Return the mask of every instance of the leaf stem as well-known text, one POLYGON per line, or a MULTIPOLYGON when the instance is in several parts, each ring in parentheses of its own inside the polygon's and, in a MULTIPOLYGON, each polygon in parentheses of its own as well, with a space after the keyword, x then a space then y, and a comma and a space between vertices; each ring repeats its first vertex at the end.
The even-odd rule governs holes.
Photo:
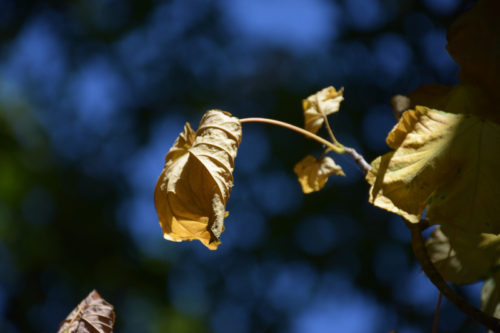
MULTIPOLYGON (((337 145, 339 145, 339 143, 334 136, 328 121, 327 116, 323 111, 323 109, 319 107, 319 98, 317 94, 316 95, 316 102, 318 106, 317 108, 320 112, 324 120, 326 127, 331 138, 333 143, 337 145)), ((343 91, 343 87, 341 90, 343 91)))
POLYGON ((247 118, 243 119, 239 119, 241 123, 250 122, 259 122, 271 124, 287 128, 302 134, 307 137, 313 139, 326 146, 333 151, 337 153, 342 154, 346 152, 344 146, 338 143, 336 144, 330 142, 310 132, 303 129, 287 123, 275 120, 264 118, 247 118))
POLYGON ((412 223, 405 221, 406 226, 410 229, 412 237, 411 244, 415 255, 423 270, 430 280, 443 295, 462 312, 494 332, 500 332, 500 320, 487 314, 471 304, 455 292, 450 287, 436 269, 429 257, 427 251, 421 232, 428 226, 428 221, 423 219, 417 223, 412 223))

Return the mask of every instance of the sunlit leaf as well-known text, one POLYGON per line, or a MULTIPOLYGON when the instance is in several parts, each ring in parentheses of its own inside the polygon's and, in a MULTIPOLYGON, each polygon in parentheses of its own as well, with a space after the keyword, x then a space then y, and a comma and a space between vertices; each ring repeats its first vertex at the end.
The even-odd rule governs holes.
POLYGON ((229 113, 218 110, 211 110, 206 112, 202 119, 198 130, 194 136, 188 124, 167 155, 165 167, 157 183, 155 191, 155 204, 161 226, 163 230, 164 238, 172 241, 199 240, 210 249, 215 250, 220 242, 219 238, 224 228, 225 208, 233 183, 232 173, 237 150, 241 140, 241 125, 238 118, 232 117, 229 113))
POLYGON ((449 225, 470 233, 500 233, 500 176, 499 172, 500 168, 500 126, 475 116, 448 113, 421 107, 405 112, 398 125, 388 135, 387 142, 394 151, 378 158, 372 162, 372 169, 367 175, 367 181, 372 185, 370 191, 370 202, 377 206, 398 214, 413 223, 418 222, 426 208, 426 216, 431 224, 449 225))
POLYGON ((443 277, 447 281, 459 284, 469 284, 485 278, 490 274, 498 259, 500 254, 500 236, 489 234, 469 234, 454 228, 447 226, 438 226, 434 230, 431 236, 427 242, 427 249, 430 257, 439 272, 443 277))
POLYGON ((174 143, 174 144, 167 154, 165 158, 166 162, 166 166, 168 166, 180 157, 188 152, 188 151, 193 145, 196 138, 196 133, 192 129, 189 123, 186 123, 183 134, 182 132, 174 143))
POLYGON ((340 106, 341 101, 343 101, 343 88, 337 91, 334 87, 329 87, 323 89, 315 94, 310 96, 306 99, 303 100, 303 106, 305 121, 305 129, 316 134, 323 124, 324 122, 324 117, 334 113, 338 111, 340 106))
POLYGON ((112 305, 107 303, 94 289, 68 316, 60 325, 58 333, 112 333, 115 319, 114 309, 112 305))
POLYGON ((307 194, 312 192, 321 190, 325 185, 329 177, 334 174, 346 177, 341 167, 334 162, 332 158, 326 156, 318 160, 311 155, 308 155, 295 166, 294 170, 302 187, 303 192, 307 194))
POLYGON ((457 114, 471 114, 494 122, 500 125, 500 110, 497 105, 494 105, 491 100, 479 86, 466 83, 452 87, 448 87, 441 84, 423 85, 413 92, 409 94, 410 104, 410 108, 414 109, 417 106, 425 106, 429 108, 457 114))
POLYGON ((488 279, 484 281, 481 293, 481 309, 486 313, 490 315, 500 319, 500 270, 497 269, 488 279))

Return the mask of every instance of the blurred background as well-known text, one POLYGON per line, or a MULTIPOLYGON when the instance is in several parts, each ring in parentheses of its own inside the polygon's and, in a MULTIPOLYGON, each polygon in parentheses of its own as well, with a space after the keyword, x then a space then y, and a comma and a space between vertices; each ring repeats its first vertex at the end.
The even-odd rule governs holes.
MULTIPOLYGON (((346 178, 332 176, 321 192, 303 195, 292 169, 309 152, 318 156, 323 147, 291 131, 262 124, 245 124, 234 175, 235 183, 227 208, 230 212, 218 251, 209 251, 199 242, 172 243, 164 240, 154 207, 153 190, 164 163, 164 156, 188 120, 196 129, 205 111, 216 107, 239 117, 267 117, 303 126, 301 100, 327 86, 346 89, 339 113, 330 117, 330 123, 339 141, 358 150, 369 161, 388 151, 384 138, 396 122, 389 104, 392 95, 407 93, 426 83, 458 84, 458 68, 446 51, 446 27, 471 4, 465 0, 81 0, 0 0, 0 333, 57 332, 58 325, 94 287, 117 310, 116 332, 225 333, 276 332, 304 333, 343 332, 430 332, 438 293, 421 272, 409 246, 410 234, 398 217, 371 206, 362 171, 347 156, 332 156, 347 174, 346 178)), ((444 300, 439 327, 440 332, 481 332, 481 328, 444 300)), ((475 304, 479 304, 480 285, 471 285, 457 290, 475 304)))

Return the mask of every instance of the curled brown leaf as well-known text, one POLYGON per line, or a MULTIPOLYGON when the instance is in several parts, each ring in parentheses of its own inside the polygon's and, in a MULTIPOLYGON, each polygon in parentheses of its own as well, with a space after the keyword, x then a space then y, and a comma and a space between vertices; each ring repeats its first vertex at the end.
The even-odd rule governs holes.
POLYGON ((339 111, 340 104, 343 100, 343 87, 337 91, 334 87, 330 86, 303 100, 303 106, 305 121, 305 129, 310 132, 315 133, 320 129, 324 122, 324 117, 339 111))
POLYGON ((321 190, 325 185, 329 177, 334 174, 346 177, 341 167, 334 162, 332 158, 326 156, 318 160, 311 155, 308 155, 295 166, 294 170, 302 187, 302 189, 305 194, 321 190))
POLYGON ((210 249, 215 250, 220 242, 219 238, 224 229, 225 208, 233 183, 234 160, 241 140, 241 125, 239 119, 226 112, 218 110, 211 110, 206 112, 201 121, 199 129, 194 136, 188 124, 166 156, 166 163, 157 183, 155 191, 155 204, 159 219, 165 239, 178 242, 197 239, 210 249))
POLYGON ((97 292, 96 290, 93 290, 67 317, 60 325, 58 333, 112 333, 115 320, 115 315, 113 306, 105 301, 97 292))

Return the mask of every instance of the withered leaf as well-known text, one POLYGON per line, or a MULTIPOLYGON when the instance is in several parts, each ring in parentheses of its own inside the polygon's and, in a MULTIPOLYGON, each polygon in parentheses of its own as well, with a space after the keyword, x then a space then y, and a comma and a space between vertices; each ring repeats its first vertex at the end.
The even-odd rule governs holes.
POLYGON ((485 278, 490 274, 498 259, 500 254, 500 236, 489 234, 470 234, 448 226, 437 226, 426 244, 429 255, 436 268, 445 280, 451 282, 458 284, 469 284, 485 278))
POLYGON ((500 161, 499 146, 495 143, 500 142, 500 127, 494 123, 472 115, 454 114, 433 110, 423 107, 405 112, 397 126, 388 134, 387 143, 394 151, 378 158, 372 162, 372 168, 365 179, 371 184, 370 195, 370 202, 377 206, 398 214, 413 223, 418 223, 425 208, 429 224, 449 225, 469 233, 483 233, 500 234, 500 228, 500 190, 500 161))
POLYGON ((105 301, 94 289, 68 316, 60 325, 58 333, 112 333, 115 320, 115 315, 113 306, 105 301))
POLYGON ((320 129, 324 122, 324 117, 339 111, 340 104, 343 100, 343 88, 337 91, 335 88, 330 86, 303 100, 303 106, 305 121, 305 129, 310 132, 315 133, 320 129))
POLYGON ((196 133, 192 129, 189 123, 186 123, 183 134, 182 132, 174 143, 174 144, 167 154, 165 158, 166 162, 166 166, 168 166, 180 157, 188 152, 188 151, 193 145, 196 138, 196 133))
POLYGON ((165 239, 178 242, 197 239, 210 249, 215 250, 220 243, 219 238, 224 229, 225 208, 233 183, 232 173, 237 150, 241 140, 241 125, 239 119, 226 112, 218 110, 211 110, 206 112, 202 119, 198 130, 194 137, 188 124, 166 156, 166 163, 162 173, 159 178, 155 190, 155 205, 165 239))
POLYGON ((311 155, 308 155, 295 166, 294 170, 302 187, 303 192, 306 194, 321 190, 325 185, 329 177, 334 174, 346 177, 341 167, 335 163, 333 159, 327 156, 325 156, 319 160, 311 155))

